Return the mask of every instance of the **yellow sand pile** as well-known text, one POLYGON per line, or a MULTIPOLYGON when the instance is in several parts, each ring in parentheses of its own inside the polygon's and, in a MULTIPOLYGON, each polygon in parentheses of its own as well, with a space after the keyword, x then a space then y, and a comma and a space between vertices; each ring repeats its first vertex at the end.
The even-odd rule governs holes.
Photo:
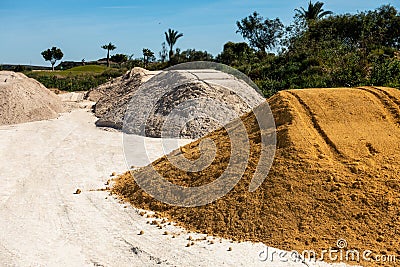
MULTIPOLYGON (((374 254, 400 255, 400 92, 396 89, 367 87, 363 88, 312 89, 283 91, 268 100, 275 118, 277 129, 277 149, 274 163, 263 184, 253 194, 247 190, 258 161, 260 148, 260 137, 254 116, 249 114, 241 118, 246 126, 251 142, 251 155, 246 171, 241 180, 227 195, 205 206, 186 208, 167 205, 155 200, 138 187, 130 173, 121 175, 113 190, 135 206, 156 211, 188 229, 238 240, 260 241, 270 246, 288 250, 312 249, 318 251, 335 247, 337 239, 343 238, 347 240, 349 249, 372 250, 374 254)), ((218 153, 213 163, 206 169, 198 173, 179 171, 164 157, 154 162, 153 167, 171 182, 186 186, 195 186, 208 183, 220 176, 228 164, 230 152, 229 139, 223 129, 212 132, 208 137, 216 142, 218 153)), ((188 159, 197 159, 199 151, 197 141, 187 145, 181 150, 188 159)), ((151 165, 137 171, 134 175, 146 174, 151 165)), ((362 262, 368 266, 372 263, 362 262)))

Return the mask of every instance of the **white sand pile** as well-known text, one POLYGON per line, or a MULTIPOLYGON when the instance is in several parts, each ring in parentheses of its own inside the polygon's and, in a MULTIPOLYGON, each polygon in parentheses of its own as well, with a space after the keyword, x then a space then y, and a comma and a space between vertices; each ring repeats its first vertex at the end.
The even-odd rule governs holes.
POLYGON ((53 93, 36 80, 29 78, 23 74, 9 71, 0 71, 0 125, 15 124, 33 121, 44 120, 58 117, 59 113, 63 111, 63 106, 61 100, 53 93))

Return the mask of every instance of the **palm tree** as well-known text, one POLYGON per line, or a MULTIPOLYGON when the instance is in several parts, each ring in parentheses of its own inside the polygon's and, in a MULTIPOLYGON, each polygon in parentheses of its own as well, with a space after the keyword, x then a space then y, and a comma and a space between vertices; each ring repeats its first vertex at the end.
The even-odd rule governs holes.
POLYGON ((183 36, 183 34, 181 33, 177 33, 179 32, 174 30, 168 29, 168 32, 165 32, 166 40, 170 48, 169 55, 169 59, 170 61, 173 54, 173 47, 176 43, 179 38, 183 36))
POLYGON ((310 1, 307 10, 305 10, 302 6, 300 10, 299 9, 295 9, 295 10, 300 18, 304 19, 304 21, 308 24, 313 21, 315 21, 321 19, 326 16, 334 13, 331 11, 326 11, 321 7, 325 4, 323 3, 318 1, 314 4, 312 4, 311 0, 310 1))
POLYGON ((107 67, 111 66, 110 65, 110 51, 117 49, 115 48, 117 47, 110 42, 108 45, 104 45, 100 48, 106 49, 104 50, 107 50, 107 67))

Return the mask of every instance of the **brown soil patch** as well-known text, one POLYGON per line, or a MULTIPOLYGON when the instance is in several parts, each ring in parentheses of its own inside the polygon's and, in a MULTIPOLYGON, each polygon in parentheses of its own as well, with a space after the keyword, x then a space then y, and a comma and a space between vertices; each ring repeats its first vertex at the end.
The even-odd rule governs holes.
MULTIPOLYGON (((393 88, 315 89, 282 91, 268 100, 276 121, 277 131, 277 149, 274 163, 263 184, 253 193, 247 191, 258 161, 260 146, 260 138, 254 115, 248 114, 241 118, 249 134, 251 145, 251 156, 246 171, 239 183, 225 196, 205 206, 190 208, 174 207, 155 200, 139 188, 129 172, 122 174, 112 190, 137 207, 154 210, 176 222, 187 229, 237 240, 259 241, 277 248, 301 251, 308 249, 318 251, 335 247, 337 239, 347 239, 349 249, 370 250, 377 254, 397 255, 400 259, 400 181, 400 91, 393 88)), ((195 186, 211 182, 223 172, 229 160, 229 139, 224 130, 220 129, 206 136, 215 141, 218 149, 216 159, 207 169, 197 173, 183 172, 173 167, 165 157, 153 162, 154 168, 171 182, 187 186, 195 186)), ((198 156, 198 140, 180 150, 187 158, 194 159, 198 156)), ((151 165, 134 172, 134 176, 146 174, 151 165)), ((376 266, 377 263, 360 262, 368 266, 376 266)), ((385 263, 391 267, 394 263, 385 263)))
POLYGON ((9 71, 0 71, 0 125, 16 124, 26 122, 50 119, 58 117, 59 113, 63 111, 63 107, 60 99, 52 92, 35 80, 28 77, 21 73, 16 73, 9 71))

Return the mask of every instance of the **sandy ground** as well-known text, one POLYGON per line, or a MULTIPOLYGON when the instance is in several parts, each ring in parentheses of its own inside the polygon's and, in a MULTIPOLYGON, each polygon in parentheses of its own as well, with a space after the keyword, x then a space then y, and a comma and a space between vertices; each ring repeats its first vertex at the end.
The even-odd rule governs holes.
MULTIPOLYGON (((202 241, 195 241, 193 246, 186 247, 189 235, 197 239, 203 235, 188 233, 181 229, 171 225, 160 229, 153 225, 147 223, 150 219, 139 215, 139 210, 122 203, 104 191, 91 191, 106 187, 105 183, 113 172, 121 173, 127 169, 123 155, 121 133, 99 129, 94 126, 95 117, 86 109, 76 109, 69 113, 63 114, 58 119, 0 127, 0 261, 2 266, 188 266, 307 266, 301 263, 259 261, 258 255, 264 244, 232 243, 228 240, 210 237, 202 241), (164 236, 165 231, 176 234, 176 239, 169 234, 164 236), (82 194, 73 194, 78 188, 82 190, 82 194), (139 231, 144 231, 144 235, 139 235, 139 231)), ((163 153, 155 140, 147 139, 152 157, 158 157, 163 153)), ((138 157, 136 166, 144 166, 147 162, 143 157, 138 157)), ((327 264, 309 264, 309 266, 327 266, 327 264)), ((144 137, 138 137, 138 142, 142 142, 144 137)))

